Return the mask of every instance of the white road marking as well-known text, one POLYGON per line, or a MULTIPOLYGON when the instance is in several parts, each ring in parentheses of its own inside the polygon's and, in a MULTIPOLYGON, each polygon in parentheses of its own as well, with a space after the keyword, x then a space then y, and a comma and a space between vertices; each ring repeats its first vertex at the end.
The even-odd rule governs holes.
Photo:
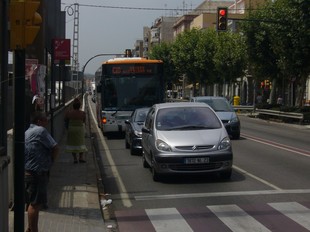
POLYGON ((221 221, 233 231, 236 232, 249 232, 247 231, 256 232, 270 232, 270 230, 256 220, 236 205, 216 205, 212 206, 207 206, 221 221))
POLYGON ((254 137, 255 136, 251 136, 244 134, 242 134, 242 138, 243 137, 249 140, 250 140, 263 144, 274 147, 297 154, 307 157, 310 157, 310 155, 309 151, 307 151, 293 147, 283 144, 282 144, 275 142, 268 141, 263 139, 254 137))
POLYGON ((145 211, 154 227, 156 231, 157 232, 169 232, 173 231, 182 232, 191 232, 193 231, 181 214, 174 208, 160 208, 158 209, 146 209, 145 211))
MULTIPOLYGON (((103 146, 106 153, 107 158, 114 176, 116 178, 118 187, 119 187, 121 194, 121 198, 124 206, 127 207, 132 207, 132 203, 130 199, 123 181, 117 169, 111 154, 108 146, 106 143, 105 139, 99 127, 96 127, 98 133, 103 146)), ((89 107, 92 115, 92 117, 95 123, 97 123, 96 117, 95 117, 91 108, 92 107, 89 107)))
POLYGON ((192 198, 196 198, 215 197, 219 197, 240 196, 261 195, 265 195, 286 194, 306 194, 310 193, 310 189, 294 189, 290 190, 267 190, 249 191, 245 191, 223 192, 219 192, 199 193, 177 194, 158 195, 136 196, 135 195, 135 200, 139 201, 150 200, 171 199, 192 198))
POLYGON ((270 206, 279 211, 286 216, 293 220, 307 229, 310 230, 310 209, 307 208, 300 204, 296 202, 283 202, 279 203, 269 203, 270 206))
POLYGON ((238 167, 234 165, 233 164, 233 168, 246 175, 247 175, 260 182, 271 187, 272 188, 277 190, 281 190, 282 189, 273 184, 265 180, 250 173, 246 171, 245 170, 238 167))

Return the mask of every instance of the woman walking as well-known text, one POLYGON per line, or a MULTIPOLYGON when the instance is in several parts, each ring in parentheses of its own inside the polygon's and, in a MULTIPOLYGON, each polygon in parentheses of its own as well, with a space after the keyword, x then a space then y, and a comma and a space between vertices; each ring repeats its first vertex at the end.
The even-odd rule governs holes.
POLYGON ((67 135, 66 151, 72 153, 74 161, 75 164, 80 163, 84 163, 86 162, 84 158, 84 153, 88 151, 85 145, 85 131, 84 126, 86 119, 86 115, 84 111, 80 110, 81 106, 81 102, 76 98, 73 102, 73 109, 67 112, 65 116, 65 122, 68 128, 67 135))

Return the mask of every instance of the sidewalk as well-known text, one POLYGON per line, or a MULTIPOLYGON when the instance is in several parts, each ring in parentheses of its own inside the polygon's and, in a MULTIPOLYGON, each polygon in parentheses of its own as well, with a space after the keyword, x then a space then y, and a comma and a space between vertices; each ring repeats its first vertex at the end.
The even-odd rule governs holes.
MULTIPOLYGON (((95 155, 93 151, 90 131, 88 125, 86 125, 86 144, 88 151, 85 155, 86 163, 74 164, 72 155, 64 151, 65 147, 66 133, 59 143, 60 149, 59 155, 50 172, 50 181, 48 187, 48 209, 40 211, 39 220, 39 232, 65 232, 69 231, 92 232, 106 231, 106 226, 104 222, 99 202, 99 197, 97 181, 97 174, 98 172, 95 155)), ((9 216, 10 232, 14 231, 13 227, 14 221, 14 212, 10 211, 9 216)), ((27 227, 27 214, 25 211, 25 230, 27 227)))

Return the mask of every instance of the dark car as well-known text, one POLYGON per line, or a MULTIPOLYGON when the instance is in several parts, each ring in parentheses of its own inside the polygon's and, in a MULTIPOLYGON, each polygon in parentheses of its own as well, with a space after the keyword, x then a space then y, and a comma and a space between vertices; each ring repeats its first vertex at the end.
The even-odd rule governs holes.
POLYGON ((130 147, 130 153, 133 155, 137 155, 142 154, 142 150, 141 139, 142 133, 141 131, 147 114, 150 108, 138 108, 132 113, 129 119, 125 121, 126 126, 125 129, 125 145, 128 150, 130 147))
POLYGON ((234 109, 231 105, 227 100, 227 99, 223 97, 209 96, 198 96, 200 97, 195 97, 191 98, 192 103, 193 102, 202 102, 207 104, 214 110, 221 120, 225 126, 226 129, 229 135, 234 139, 239 139, 240 137, 240 127, 241 129, 240 121, 234 109))

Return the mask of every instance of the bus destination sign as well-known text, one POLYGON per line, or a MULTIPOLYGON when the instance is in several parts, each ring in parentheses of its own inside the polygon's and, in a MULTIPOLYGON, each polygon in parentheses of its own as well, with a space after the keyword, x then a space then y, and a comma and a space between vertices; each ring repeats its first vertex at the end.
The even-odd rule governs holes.
POLYGON ((112 75, 129 75, 133 74, 140 75, 150 75, 155 73, 156 66, 154 65, 147 65, 135 64, 129 65, 125 64, 127 65, 111 65, 108 69, 108 73, 110 73, 112 75))

